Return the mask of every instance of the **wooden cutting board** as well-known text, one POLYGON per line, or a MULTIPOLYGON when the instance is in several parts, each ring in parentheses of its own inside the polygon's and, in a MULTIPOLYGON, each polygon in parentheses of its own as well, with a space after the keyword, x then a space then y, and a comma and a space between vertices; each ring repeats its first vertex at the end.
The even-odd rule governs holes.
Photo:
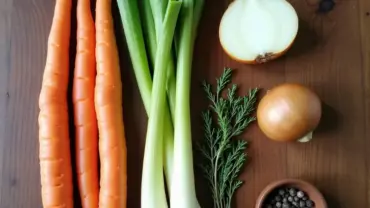
MULTIPOLYGON (((298 82, 313 88, 326 104, 323 121, 315 136, 315 140, 308 144, 281 144, 270 141, 261 133, 256 124, 252 125, 242 137, 252 142, 248 151, 250 158, 241 178, 246 182, 238 191, 235 198, 235 207, 252 208, 259 193, 267 184, 275 180, 287 177, 298 177, 312 182, 320 188, 329 202, 329 208, 370 208, 370 50, 370 0, 337 0, 336 8, 330 14, 316 14, 317 4, 311 0, 291 0, 301 19, 298 39, 286 56, 276 61, 260 66, 247 66, 231 60, 221 49, 218 39, 218 26, 220 19, 230 0, 207 0, 194 55, 192 97, 193 139, 202 139, 202 134, 200 113, 206 106, 206 100, 200 86, 201 80, 213 81, 222 71, 225 66, 238 69, 233 81, 241 86, 241 93, 246 93, 249 88, 258 86, 266 90, 275 85, 285 82, 298 82)), ((0 208, 36 208, 41 207, 37 127, 38 97, 45 61, 47 38, 49 32, 55 1, 45 0, 0 0, 0 208)), ((120 51, 124 97, 124 116, 127 127, 128 149, 128 208, 140 208, 140 185, 144 142, 147 119, 130 64, 116 6, 115 8, 117 27, 117 38, 120 51)), ((210 194, 201 175, 197 174, 198 197, 203 207, 210 207, 210 194)))

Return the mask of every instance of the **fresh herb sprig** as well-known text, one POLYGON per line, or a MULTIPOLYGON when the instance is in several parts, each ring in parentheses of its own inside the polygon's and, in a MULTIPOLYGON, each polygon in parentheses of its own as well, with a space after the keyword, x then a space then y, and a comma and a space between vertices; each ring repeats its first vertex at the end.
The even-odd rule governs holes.
POLYGON ((243 140, 234 140, 233 138, 239 136, 250 123, 257 119, 251 115, 255 109, 255 105, 257 98, 258 87, 250 90, 248 96, 237 96, 237 85, 233 84, 227 91, 227 97, 223 99, 222 93, 231 81, 232 71, 230 68, 226 68, 221 76, 217 80, 216 92, 212 93, 212 86, 204 81, 203 84, 204 90, 210 102, 210 108, 203 113, 205 142, 199 146, 200 151, 204 158, 204 162, 201 166, 205 176, 209 183, 212 192, 215 208, 230 208, 233 195, 235 192, 243 183, 238 177, 247 158, 245 151, 248 143, 243 140))

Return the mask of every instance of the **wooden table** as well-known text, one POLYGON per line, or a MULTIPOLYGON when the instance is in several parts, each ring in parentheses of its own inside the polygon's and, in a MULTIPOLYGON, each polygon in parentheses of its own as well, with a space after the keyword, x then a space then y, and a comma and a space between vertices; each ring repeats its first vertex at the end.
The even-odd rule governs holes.
MULTIPOLYGON (((232 61, 221 49, 218 39, 218 25, 222 14, 226 8, 229 0, 208 0, 205 9, 194 56, 192 95, 193 139, 202 139, 200 113, 206 106, 205 97, 200 87, 200 82, 204 79, 211 81, 220 74, 224 67, 231 67, 238 70, 233 82, 241 84, 241 93, 247 92, 248 88, 259 86, 266 89, 283 82, 296 82, 305 84, 315 90, 326 105, 322 123, 315 135, 315 140, 308 144, 283 144, 269 141, 254 124, 245 133, 244 138, 252 142, 249 150, 250 160, 241 177, 246 183, 236 194, 237 207, 252 208, 259 193, 267 184, 275 180, 287 177, 298 177, 312 182, 320 188, 329 202, 330 208, 370 208, 370 39, 370 0, 337 0, 337 7, 330 14, 317 14, 314 0, 291 0, 301 19, 299 36, 293 47, 285 57, 265 65, 252 67, 232 61)), ((0 208, 34 208, 41 207, 37 133, 38 97, 45 61, 47 37, 50 27, 55 1, 45 0, 0 0, 0 208)), ((124 116, 127 127, 129 169, 128 176, 128 208, 139 208, 140 194, 140 184, 146 123, 146 116, 129 61, 122 31, 117 17, 117 34, 120 50, 124 87, 124 116)), ((209 207, 209 194, 204 187, 204 180, 197 174, 198 195, 203 207, 209 207)))

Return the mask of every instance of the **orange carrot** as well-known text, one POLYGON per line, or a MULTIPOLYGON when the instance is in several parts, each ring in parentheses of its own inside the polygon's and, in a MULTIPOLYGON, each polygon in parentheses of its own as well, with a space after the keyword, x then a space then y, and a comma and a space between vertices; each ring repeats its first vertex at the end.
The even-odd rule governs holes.
POLYGON ((77 7, 77 45, 75 65, 73 89, 74 119, 76 130, 76 158, 78 178, 78 184, 82 205, 83 208, 98 208, 99 198, 98 160, 98 136, 96 115, 94 101, 94 92, 96 72, 95 57, 95 27, 90 8, 90 0, 78 0, 77 7))
POLYGON ((99 207, 104 208, 122 208, 126 207, 127 177, 127 154, 123 120, 122 99, 122 86, 120 73, 119 60, 114 31, 113 20, 111 10, 111 0, 97 0, 96 5, 96 51, 97 73, 95 91, 95 107, 98 121, 99 139, 99 149, 101 168, 100 173, 100 184, 99 207))
POLYGON ((67 93, 69 69, 69 49, 71 10, 71 0, 56 0, 54 15, 48 40, 48 45, 46 61, 39 100, 39 106, 40 110, 38 119, 39 125, 39 152, 42 202, 44 208, 73 208, 73 195, 69 132, 68 121, 67 93))

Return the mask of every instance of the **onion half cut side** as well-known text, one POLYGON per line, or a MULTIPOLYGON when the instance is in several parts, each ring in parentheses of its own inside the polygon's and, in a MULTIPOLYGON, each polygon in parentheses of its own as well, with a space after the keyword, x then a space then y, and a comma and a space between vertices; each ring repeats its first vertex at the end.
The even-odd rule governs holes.
POLYGON ((298 16, 295 10, 291 4, 285 0, 236 0, 231 3, 221 19, 219 30, 219 36, 221 44, 226 53, 232 58, 240 62, 251 64, 257 64, 264 63, 279 57, 285 53, 290 47, 294 41, 298 32, 298 16))

